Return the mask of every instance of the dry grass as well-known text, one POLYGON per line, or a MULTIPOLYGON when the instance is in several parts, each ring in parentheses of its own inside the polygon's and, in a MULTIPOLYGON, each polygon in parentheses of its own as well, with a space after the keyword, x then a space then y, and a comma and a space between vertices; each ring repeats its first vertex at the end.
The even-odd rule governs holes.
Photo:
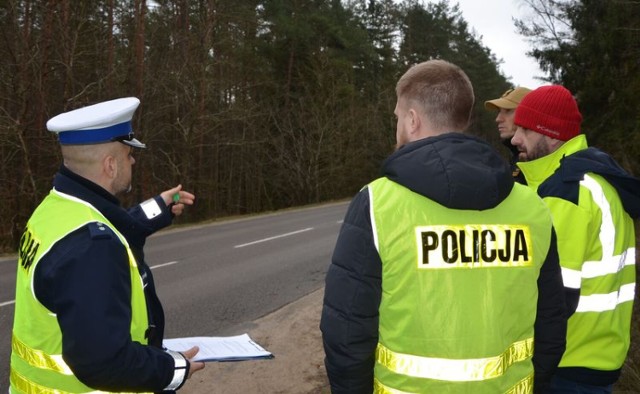
MULTIPOLYGON (((636 293, 633 317, 631 328, 631 344, 627 359, 623 368, 622 374, 619 380, 614 387, 614 393, 618 394, 627 393, 640 393, 640 289, 636 288, 636 293)), ((640 223, 636 222, 636 268, 637 278, 640 278, 640 223)))
MULTIPOLYGON (((614 387, 614 393, 633 393, 635 394, 640 393, 640 299, 637 289, 634 310, 634 315, 632 325, 631 344, 627 359, 623 368, 622 374, 619 380, 614 387)), ((636 267, 640 264, 638 261, 636 267)))

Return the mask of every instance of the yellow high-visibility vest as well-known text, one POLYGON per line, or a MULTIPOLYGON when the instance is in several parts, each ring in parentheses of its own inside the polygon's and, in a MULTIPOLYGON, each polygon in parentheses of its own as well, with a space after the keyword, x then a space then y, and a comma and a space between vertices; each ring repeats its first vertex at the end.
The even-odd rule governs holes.
POLYGON ((536 314, 538 289, 537 278, 550 246, 552 225, 549 211, 538 196, 528 188, 516 183, 509 196, 495 208, 482 211, 449 209, 385 178, 380 178, 369 185, 371 216, 375 244, 382 260, 382 296, 379 312, 379 335, 374 372, 374 391, 378 393, 531 393, 533 388, 533 330, 536 314))
POLYGON ((28 223, 20 245, 16 286, 16 297, 12 344, 10 379, 10 393, 62 394, 67 393, 98 393, 79 381, 62 357, 62 334, 55 315, 37 300, 33 287, 33 277, 35 269, 41 259, 56 243, 72 232, 90 223, 98 223, 114 232, 126 248, 129 258, 132 318, 130 325, 130 331, 132 340, 146 345, 145 332, 148 327, 148 319, 142 279, 139 273, 135 258, 125 238, 97 209, 86 202, 69 195, 52 190, 34 212, 28 223))
POLYGON ((636 240, 633 218, 626 212, 616 188, 602 176, 594 173, 586 173, 577 183, 575 197, 557 195, 562 188, 549 187, 549 179, 560 170, 566 176, 574 175, 558 169, 563 159, 588 148, 586 136, 581 134, 566 142, 554 152, 532 161, 518 163, 526 178, 529 186, 540 194, 551 212, 558 239, 558 253, 565 287, 579 290, 580 296, 576 311, 568 319, 566 350, 558 367, 580 367, 603 371, 619 370, 624 364, 630 345, 631 322, 636 283, 636 240))

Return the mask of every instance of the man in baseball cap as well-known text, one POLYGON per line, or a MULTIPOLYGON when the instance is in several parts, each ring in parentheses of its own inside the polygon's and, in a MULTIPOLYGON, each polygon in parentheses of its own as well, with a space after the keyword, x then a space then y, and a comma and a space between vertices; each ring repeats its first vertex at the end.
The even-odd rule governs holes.
POLYGON ((511 141, 516 129, 514 123, 515 110, 521 101, 531 90, 525 87, 518 87, 506 90, 500 98, 486 101, 484 105, 486 110, 491 111, 497 111, 497 115, 495 120, 497 124, 500 138, 504 144, 511 153, 511 162, 513 176, 516 180, 521 181, 520 170, 515 164, 518 161, 519 155, 517 148, 512 145, 511 141))
POLYGON ((552 383, 552 393, 593 392, 610 393, 619 376, 629 348, 632 310, 635 292, 635 236, 633 219, 640 217, 640 180, 632 177, 607 154, 595 148, 589 148, 585 135, 581 133, 582 116, 572 93, 561 85, 542 86, 525 96, 516 109, 514 122, 518 128, 511 141, 522 154, 519 164, 529 186, 538 192, 550 209, 558 239, 558 249, 569 310, 572 314, 568 322, 566 350, 552 383))

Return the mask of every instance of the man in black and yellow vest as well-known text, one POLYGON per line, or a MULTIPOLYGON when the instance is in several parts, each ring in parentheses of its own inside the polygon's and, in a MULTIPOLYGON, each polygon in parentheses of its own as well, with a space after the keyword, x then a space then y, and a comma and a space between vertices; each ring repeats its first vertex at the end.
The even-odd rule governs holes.
POLYGON ((193 205, 194 195, 177 186, 126 211, 115 196, 130 190, 134 150, 146 146, 132 136, 131 118, 139 104, 138 98, 130 97, 100 103, 61 114, 49 120, 47 128, 58 135, 64 162, 53 181, 53 188, 33 213, 21 238, 17 274, 10 377, 10 393, 21 393, 156 392, 172 392, 180 388, 191 374, 204 367, 204 363, 191 361, 199 349, 193 348, 183 353, 162 350, 164 315, 155 288, 151 272, 144 260, 143 246, 148 236, 171 223, 173 216, 181 214, 185 205, 193 205))
POLYGON ((320 326, 323 336, 326 369, 333 393, 518 393, 545 392, 565 348, 566 318, 565 300, 551 217, 542 200, 527 187, 514 182, 509 166, 485 141, 462 133, 467 129, 474 101, 473 87, 462 69, 443 60, 431 60, 411 67, 396 84, 397 150, 383 163, 383 176, 364 187, 353 199, 345 217, 326 278, 325 296, 320 326))
POLYGON ((538 193, 551 211, 558 238, 558 249, 569 314, 566 350, 551 385, 551 392, 559 394, 611 393, 621 373, 630 345, 630 336, 636 284, 636 235, 633 220, 640 218, 640 179, 633 177, 604 152, 588 145, 586 136, 581 132, 582 116, 572 93, 560 84, 540 87, 528 94, 517 108, 514 121, 518 128, 511 141, 520 150, 523 160, 518 163, 530 188, 538 193))

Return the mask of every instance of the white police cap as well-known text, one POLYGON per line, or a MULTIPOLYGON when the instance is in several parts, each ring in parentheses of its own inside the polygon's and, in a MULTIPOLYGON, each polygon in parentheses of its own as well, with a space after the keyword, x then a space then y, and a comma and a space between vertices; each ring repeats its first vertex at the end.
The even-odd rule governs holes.
POLYGON ((84 107, 60 114, 50 119, 46 124, 48 130, 58 134, 59 140, 62 145, 95 144, 119 141, 135 148, 143 148, 147 146, 134 138, 131 123, 132 117, 140 102, 139 98, 127 97, 108 101, 84 107))

